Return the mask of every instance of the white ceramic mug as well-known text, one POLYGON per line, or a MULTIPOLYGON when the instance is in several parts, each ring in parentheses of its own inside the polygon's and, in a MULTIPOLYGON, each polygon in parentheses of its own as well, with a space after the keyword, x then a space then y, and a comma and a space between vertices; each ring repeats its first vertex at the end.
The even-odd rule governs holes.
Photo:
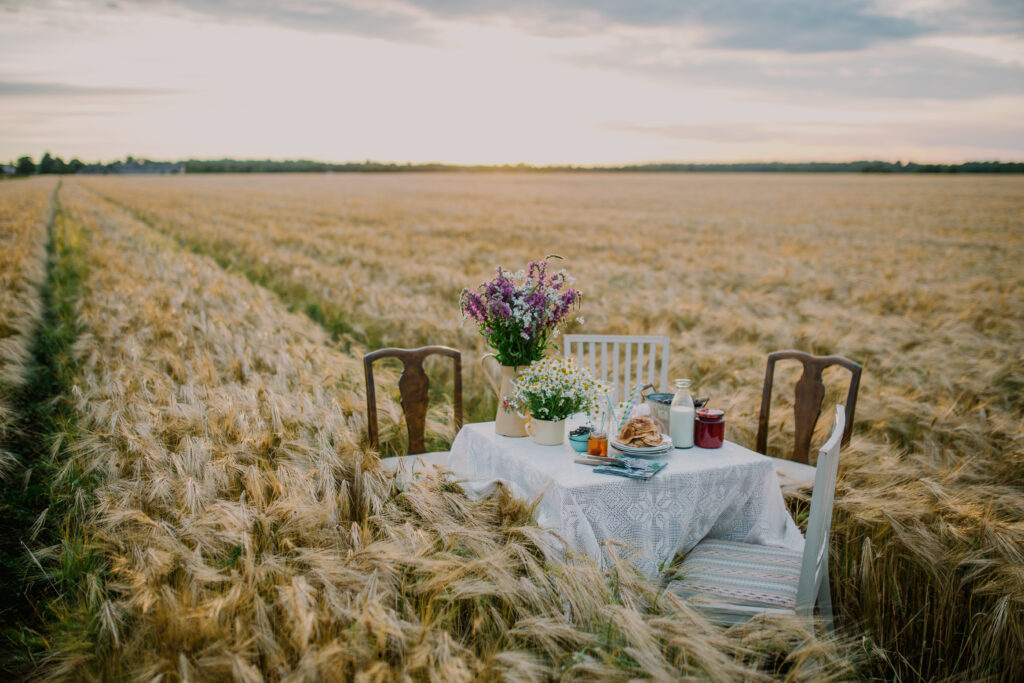
POLYGON ((526 426, 526 430, 536 443, 543 445, 558 445, 564 443, 565 425, 565 419, 555 421, 543 420, 536 418, 531 418, 526 426))

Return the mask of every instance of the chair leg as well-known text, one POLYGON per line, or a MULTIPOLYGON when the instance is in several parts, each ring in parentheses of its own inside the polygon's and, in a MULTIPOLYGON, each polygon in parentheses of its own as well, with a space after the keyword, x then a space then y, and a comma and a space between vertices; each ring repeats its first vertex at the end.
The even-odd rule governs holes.
POLYGON ((830 591, 830 586, 828 572, 826 566, 819 589, 817 600, 820 614, 829 634, 834 634, 834 623, 830 591))

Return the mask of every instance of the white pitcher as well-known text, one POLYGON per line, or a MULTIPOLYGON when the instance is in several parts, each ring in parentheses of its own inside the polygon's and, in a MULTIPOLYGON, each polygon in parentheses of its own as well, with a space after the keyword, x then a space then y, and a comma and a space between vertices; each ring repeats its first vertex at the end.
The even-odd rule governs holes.
MULTIPOLYGON (((510 397, 513 391, 512 382, 526 366, 509 366, 501 365, 502 378, 500 386, 495 382, 493 377, 485 368, 483 374, 494 390, 497 396, 497 409, 495 421, 495 430, 498 435, 513 437, 525 437, 527 434, 525 426, 527 420, 517 414, 514 410, 507 407, 505 397, 510 397)), ((481 365, 488 357, 497 359, 494 353, 488 353, 481 358, 481 365)))

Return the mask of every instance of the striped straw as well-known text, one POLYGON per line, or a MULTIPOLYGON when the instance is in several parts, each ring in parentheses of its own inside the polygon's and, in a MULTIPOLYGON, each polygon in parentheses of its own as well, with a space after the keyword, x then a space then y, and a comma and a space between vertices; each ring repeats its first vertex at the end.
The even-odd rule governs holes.
POLYGON ((636 385, 631 389, 624 409, 618 425, 618 431, 620 434, 634 408, 636 407, 640 385, 636 385))
POLYGON ((616 419, 616 413, 614 405, 612 402, 610 393, 606 393, 605 396, 608 406, 610 419, 613 424, 616 419))

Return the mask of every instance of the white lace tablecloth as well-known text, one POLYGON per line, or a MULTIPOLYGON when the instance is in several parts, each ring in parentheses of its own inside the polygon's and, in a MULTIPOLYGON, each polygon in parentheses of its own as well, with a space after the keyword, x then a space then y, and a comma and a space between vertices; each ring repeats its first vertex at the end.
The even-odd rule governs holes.
POLYGON ((467 424, 453 442, 448 465, 459 476, 471 481, 466 490, 482 495, 493 489, 496 482, 505 482, 517 497, 532 501, 543 494, 535 513, 538 524, 557 533, 572 551, 585 552, 604 564, 609 560, 603 548, 606 541, 618 544, 617 554, 629 557, 638 570, 653 580, 678 552, 686 552, 705 537, 802 550, 804 538, 785 508, 773 463, 763 455, 727 441, 721 449, 680 449, 660 458, 670 464, 650 480, 642 481, 595 473, 590 466, 572 462, 577 455, 568 444, 541 447, 529 438, 512 438, 495 435, 494 422, 467 424))

